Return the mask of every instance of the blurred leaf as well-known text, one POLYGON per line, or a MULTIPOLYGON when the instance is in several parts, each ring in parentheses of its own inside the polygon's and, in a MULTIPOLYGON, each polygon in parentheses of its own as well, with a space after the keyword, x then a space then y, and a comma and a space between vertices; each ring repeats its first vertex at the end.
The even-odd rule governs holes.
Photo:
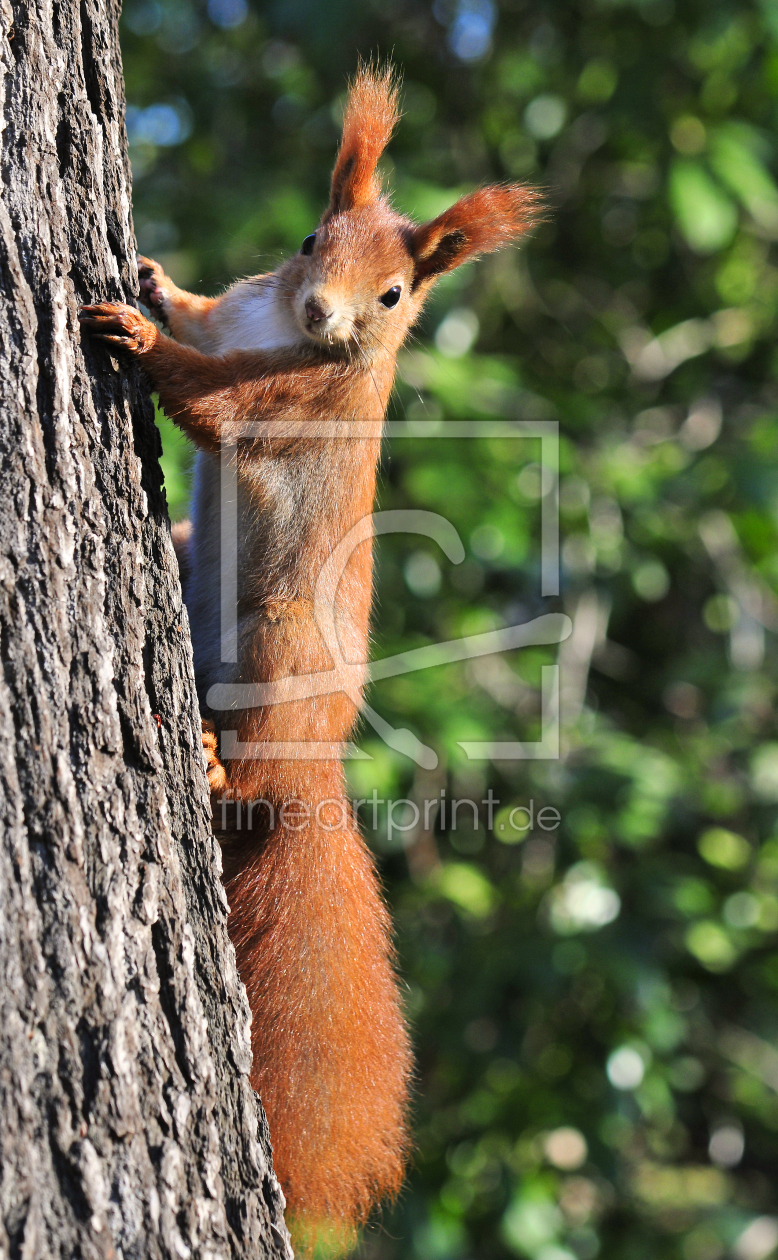
POLYGON ((774 235, 778 233, 778 187, 756 152, 757 141, 752 132, 741 124, 731 123, 716 131, 712 137, 710 159, 712 168, 734 195, 743 203, 760 227, 774 235))
POLYGON ((449 863, 435 870, 432 880, 435 889, 460 909, 477 918, 482 918, 488 915, 494 907, 496 899, 495 889, 480 871, 475 867, 465 863, 449 863))
POLYGON ((714 253, 731 242, 737 225, 737 212, 735 206, 720 186, 706 172, 702 164, 689 160, 676 160, 671 167, 669 189, 671 205, 679 227, 690 247, 700 254, 714 253))

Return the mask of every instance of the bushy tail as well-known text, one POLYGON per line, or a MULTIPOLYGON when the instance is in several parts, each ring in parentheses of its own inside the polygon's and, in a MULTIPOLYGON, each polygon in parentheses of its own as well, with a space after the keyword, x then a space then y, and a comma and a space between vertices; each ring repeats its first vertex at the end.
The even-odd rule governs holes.
POLYGON ((406 1111, 412 1059, 393 967, 389 915, 382 899, 372 858, 344 803, 332 804, 333 828, 311 821, 284 826, 276 818, 265 845, 248 862, 237 864, 225 853, 226 890, 231 906, 230 931, 253 1014, 253 1084, 260 1094, 269 1121, 276 1169, 294 1217, 301 1217, 309 1233, 327 1222, 353 1227, 363 1221, 377 1201, 400 1190, 407 1151, 406 1111))

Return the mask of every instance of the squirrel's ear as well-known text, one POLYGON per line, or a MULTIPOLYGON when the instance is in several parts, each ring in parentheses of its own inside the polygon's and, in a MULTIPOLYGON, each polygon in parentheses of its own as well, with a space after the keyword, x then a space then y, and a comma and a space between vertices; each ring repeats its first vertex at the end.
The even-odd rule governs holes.
POLYGON ((339 212, 360 207, 376 200, 380 193, 380 185, 375 174, 376 165, 391 136, 398 119, 398 84, 392 66, 381 68, 362 66, 351 83, 344 116, 342 138, 332 179, 330 204, 325 218, 339 212))
POLYGON ((537 191, 525 185, 485 187, 461 199, 435 219, 413 230, 409 242, 410 250, 415 262, 414 287, 466 262, 480 254, 496 250, 528 230, 540 218, 541 198, 537 191))

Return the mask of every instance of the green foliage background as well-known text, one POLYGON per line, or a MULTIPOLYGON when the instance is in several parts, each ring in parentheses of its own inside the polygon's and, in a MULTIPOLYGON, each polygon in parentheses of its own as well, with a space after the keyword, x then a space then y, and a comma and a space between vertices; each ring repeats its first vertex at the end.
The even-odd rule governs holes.
MULTIPOLYGON (((182 284, 210 293, 239 275, 269 269, 314 228, 326 197, 344 85, 360 54, 392 53, 405 78, 405 115, 384 165, 398 206, 423 218, 482 181, 520 178, 548 189, 549 219, 525 245, 468 268, 441 284, 403 361, 394 418, 559 420, 563 595, 542 601, 539 576, 541 474, 537 441, 502 438, 397 440, 386 455, 380 506, 431 508, 454 522, 468 550, 464 564, 451 566, 432 543, 410 537, 380 540, 375 655, 509 625, 558 608, 573 617, 574 635, 560 648, 529 649, 385 681, 372 688, 371 702, 392 725, 410 728, 440 755, 439 771, 421 772, 363 727, 372 762, 353 763, 358 796, 483 799, 489 787, 502 804, 493 821, 413 829, 413 811, 363 815, 395 908, 401 966, 418 1050, 415 1161, 406 1191, 363 1240, 361 1255, 379 1260, 567 1260, 764 1259, 778 1244, 778 732, 774 710, 778 669, 778 359, 772 342, 778 305, 778 5, 772 0, 503 0, 369 1, 126 0, 123 27, 138 240, 182 284), (460 740, 539 738, 541 668, 562 660, 562 749, 558 761, 469 762, 460 740), (536 826, 543 805, 561 813, 557 832, 536 826), (509 810, 534 802, 535 828, 520 830, 527 816, 509 810)), ((163 420, 166 480, 173 516, 186 513, 187 447, 163 420)))

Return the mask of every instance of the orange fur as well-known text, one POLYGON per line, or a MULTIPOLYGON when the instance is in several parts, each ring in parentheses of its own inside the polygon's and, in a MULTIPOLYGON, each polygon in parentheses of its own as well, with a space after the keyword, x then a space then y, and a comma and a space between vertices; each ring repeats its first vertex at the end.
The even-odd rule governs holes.
POLYGON ((417 229, 413 235, 413 250, 417 258, 415 283, 437 276, 481 254, 498 249, 526 230, 529 223, 537 221, 540 199, 536 193, 522 186, 493 186, 480 189, 461 199, 435 219, 417 229))
MULTIPOLYGON (((405 1102, 411 1063, 391 961, 390 926, 371 858, 354 824, 330 833, 313 823, 301 825, 292 809, 287 814, 299 831, 277 826, 261 853, 251 852, 244 866, 241 851, 227 855, 227 891, 232 906, 231 929, 241 973, 246 976, 251 1008, 262 1014, 253 1027, 254 1075, 271 1124, 277 1171, 293 1208, 304 1207, 310 1218, 351 1222, 363 1220, 377 1199, 400 1190, 406 1153, 405 1102)), ((320 786, 338 791, 334 766, 331 780, 320 786)))
POLYGON ((318 759, 216 761, 215 741, 225 729, 247 743, 348 740, 358 714, 360 663, 367 661, 373 556, 369 538, 356 547, 327 598, 346 662, 355 663, 350 685, 321 694, 231 711, 209 710, 207 698, 213 684, 280 682, 334 668, 316 620, 317 581, 342 538, 372 510, 381 426, 392 385, 396 354, 438 274, 525 232, 537 214, 538 196, 524 187, 482 188, 422 227, 395 213, 380 193, 374 168, 397 120, 397 93, 390 71, 361 70, 351 89, 328 209, 307 247, 272 274, 239 283, 217 300, 196 299, 176 288, 155 263, 143 259, 142 292, 186 346, 164 336, 134 308, 105 305, 83 309, 84 325, 139 357, 158 391, 163 408, 202 450, 194 524, 186 546, 186 587, 202 710, 212 725, 204 737, 212 786, 223 771, 231 797, 243 800, 222 837, 231 933, 253 1013, 253 1074, 270 1122, 276 1166, 293 1211, 312 1222, 334 1219, 349 1226, 362 1221, 376 1202, 400 1188, 408 1145, 406 1114, 411 1058, 394 967, 389 920, 370 855, 349 812, 342 766, 331 751, 318 759), (228 433, 236 440, 240 503, 238 665, 223 664, 213 626, 218 607, 218 473, 211 457, 228 433), (361 425, 358 440, 340 440, 351 422, 361 425))
POLYGON ((344 114, 342 137, 332 179, 331 198, 328 215, 355 209, 374 203, 380 195, 380 187, 375 174, 376 165, 390 139, 399 118, 397 81, 390 67, 380 70, 362 67, 352 82, 344 114))

